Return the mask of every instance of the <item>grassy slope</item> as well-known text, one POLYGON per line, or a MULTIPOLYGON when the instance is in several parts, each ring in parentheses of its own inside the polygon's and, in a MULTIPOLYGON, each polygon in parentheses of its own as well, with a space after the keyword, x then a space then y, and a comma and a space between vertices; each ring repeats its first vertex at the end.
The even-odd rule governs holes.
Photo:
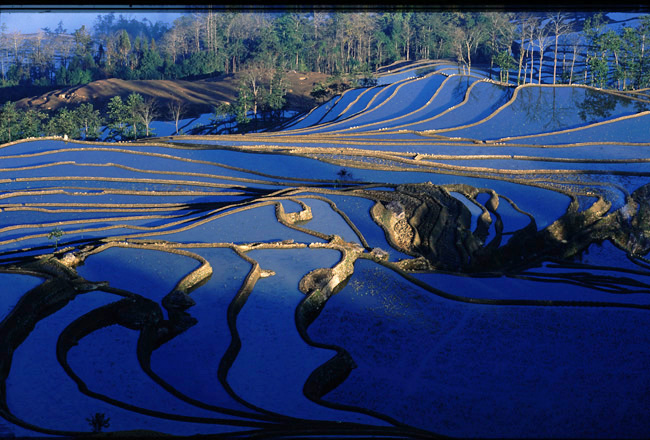
MULTIPOLYGON (((137 92, 145 98, 154 98, 158 100, 161 110, 165 112, 167 102, 172 99, 180 99, 186 103, 190 114, 195 115, 211 111, 213 107, 222 102, 233 102, 236 98, 240 76, 236 74, 195 81, 173 80, 139 80, 127 81, 113 78, 105 80, 95 81, 85 85, 55 89, 41 95, 25 97, 17 101, 17 105, 22 108, 34 107, 43 110, 53 110, 66 105, 74 106, 84 102, 91 102, 97 108, 103 108, 113 96, 119 95, 124 98, 132 92, 137 92)), ((317 104, 309 94, 315 83, 324 81, 328 76, 320 73, 302 73, 291 71, 285 75, 290 85, 287 95, 288 109, 302 111, 310 109, 317 104)))

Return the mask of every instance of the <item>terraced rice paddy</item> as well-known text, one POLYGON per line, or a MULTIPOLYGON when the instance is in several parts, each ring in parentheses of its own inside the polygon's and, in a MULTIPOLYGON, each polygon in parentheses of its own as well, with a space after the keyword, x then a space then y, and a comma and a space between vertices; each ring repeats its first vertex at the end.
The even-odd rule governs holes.
POLYGON ((296 120, 283 131, 242 135, 164 137, 145 143, 86 143, 43 138, 0 146, 0 341, 0 432, 18 436, 74 436, 90 432, 93 414, 111 417, 107 431, 266 438, 381 437, 399 438, 464 437, 648 437, 650 422, 650 353, 650 127, 647 123, 650 101, 640 93, 607 92, 582 86, 515 86, 457 74, 443 62, 401 66, 381 74, 378 87, 349 91, 296 120))

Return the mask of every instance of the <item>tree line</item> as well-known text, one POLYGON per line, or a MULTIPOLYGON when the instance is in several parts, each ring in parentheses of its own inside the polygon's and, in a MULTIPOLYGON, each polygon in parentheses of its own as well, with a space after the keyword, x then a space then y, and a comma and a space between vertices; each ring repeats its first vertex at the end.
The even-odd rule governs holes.
MULTIPOLYGON (((124 101, 119 95, 111 99, 108 104, 108 110, 105 116, 90 103, 83 103, 75 108, 63 107, 53 112, 47 112, 32 108, 22 109, 17 107, 15 102, 8 101, 0 107, 0 144, 26 138, 49 136, 60 136, 72 139, 94 140, 101 139, 103 130, 107 130, 106 140, 128 140, 153 135, 150 125, 154 118, 160 114, 157 102, 151 99, 144 99, 139 93, 131 93, 124 101)), ((178 118, 182 116, 182 107, 178 101, 174 101, 169 104, 170 114, 174 114, 173 109, 178 108, 177 112, 178 118)))
MULTIPOLYGON (((102 111, 94 107, 92 103, 83 103, 75 107, 62 107, 55 111, 44 111, 31 107, 24 109, 17 107, 15 102, 7 101, 0 108, 0 144, 26 138, 49 136, 60 136, 72 139, 97 140, 103 137, 108 141, 131 140, 156 135, 150 124, 156 119, 162 117, 175 123, 175 133, 182 134, 182 129, 179 125, 180 121, 189 114, 186 103, 177 99, 168 100, 166 106, 162 107, 159 100, 133 92, 124 99, 120 96, 113 96, 102 111)), ((213 108, 212 127, 196 127, 218 133, 244 132, 279 124, 287 119, 282 112, 286 103, 285 97, 287 88, 283 75, 280 71, 271 72, 261 69, 250 68, 240 83, 237 101, 231 103, 222 103, 213 108)))
POLYGON ((543 14, 488 12, 364 12, 316 11, 308 13, 217 12, 207 11, 183 15, 170 25, 117 17, 113 14, 98 15, 92 31, 84 26, 70 33, 60 23, 55 29, 45 28, 35 35, 28 36, 2 28, 0 34, 0 65, 2 85, 76 85, 107 78, 136 79, 187 79, 237 72, 261 66, 268 70, 290 70, 322 72, 331 75, 367 73, 398 60, 453 59, 462 72, 469 73, 477 63, 490 66, 490 75, 495 74, 501 80, 519 83, 577 83, 622 89, 648 87, 650 80, 645 44, 650 36, 650 16, 641 16, 638 24, 621 26, 617 32, 606 27, 606 18, 602 14, 552 13, 543 14))

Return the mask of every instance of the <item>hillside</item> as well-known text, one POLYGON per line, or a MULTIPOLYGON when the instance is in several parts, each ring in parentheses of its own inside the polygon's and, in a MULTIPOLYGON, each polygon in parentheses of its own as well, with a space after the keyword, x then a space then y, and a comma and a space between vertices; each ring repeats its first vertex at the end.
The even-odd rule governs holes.
MULTIPOLYGON (((646 346, 650 346, 650 100, 647 91, 611 91, 578 84, 514 84, 490 80, 482 67, 473 65, 472 76, 459 74, 457 64, 438 60, 389 65, 376 75, 377 87, 353 88, 274 130, 202 135, 172 134, 176 123, 157 120, 156 138, 132 140, 128 133, 116 143, 45 136, 2 144, 0 219, 0 437, 72 436, 118 438, 125 436, 235 438, 254 432, 257 438, 531 438, 648 438, 650 421, 646 346)), ((69 92, 73 101, 85 93, 143 91, 159 96, 187 93, 187 99, 220 99, 228 90, 225 82, 188 83, 106 82, 69 92)), ((0 128, 12 128, 9 118, 0 118, 0 128)))
MULTIPOLYGON (((188 113, 195 115, 212 111, 213 107, 222 102, 231 102, 236 99, 239 76, 230 74, 208 79, 195 81, 177 80, 138 80, 128 81, 114 78, 92 82, 85 85, 56 89, 40 95, 26 97, 16 101, 20 108, 34 107, 43 110, 54 110, 63 106, 73 106, 90 101, 96 108, 103 108, 112 97, 119 95, 125 97, 134 91, 146 98, 156 98, 163 109, 170 99, 180 99, 188 105, 188 113)), ((285 74, 290 86, 286 97, 288 109, 303 111, 311 109, 317 102, 309 95, 315 83, 324 81, 328 75, 312 72, 304 73, 289 71, 285 74)))

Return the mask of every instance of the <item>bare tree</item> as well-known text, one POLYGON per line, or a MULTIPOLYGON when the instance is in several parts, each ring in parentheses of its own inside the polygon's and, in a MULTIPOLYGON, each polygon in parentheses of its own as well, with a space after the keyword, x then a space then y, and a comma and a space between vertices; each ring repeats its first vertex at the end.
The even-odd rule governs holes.
MULTIPOLYGON (((370 49, 372 45, 373 35, 375 24, 372 15, 365 13, 353 13, 347 14, 347 35, 349 39, 348 48, 352 51, 352 55, 359 63, 370 62, 370 49)), ((404 28, 404 38, 409 41, 412 36, 412 28, 408 26, 404 28)), ((407 61, 409 59, 410 43, 406 41, 404 43, 407 61)))
POLYGON ((326 12, 320 12, 316 9, 314 9, 312 22, 314 30, 314 36, 317 41, 320 37, 319 30, 320 27, 325 27, 328 18, 326 12))
POLYGON ((61 63, 64 67, 67 67, 67 64, 72 52, 74 44, 73 37, 65 32, 67 31, 62 28, 62 23, 60 22, 58 27, 55 31, 55 40, 56 52, 58 52, 61 63))
POLYGON ((254 117, 257 117, 257 113, 258 107, 261 102, 262 88, 263 83, 267 81, 272 74, 271 70, 266 67, 261 63, 254 63, 242 72, 242 85, 250 92, 252 108, 254 117))
POLYGON ((528 62, 524 63, 524 58, 529 55, 531 59, 531 78, 530 82, 532 82, 532 47, 535 28, 536 30, 538 23, 537 18, 530 16, 524 16, 519 25, 520 35, 520 46, 519 61, 517 83, 521 83, 521 77, 522 65, 524 67, 523 83, 526 83, 526 79, 528 68, 528 62))
MULTIPOLYGON (((538 26, 536 32, 536 44, 539 49, 539 61, 538 80, 538 84, 541 84, 543 62, 543 58, 545 50, 548 47, 549 43, 547 38, 549 34, 547 26, 538 26)), ((532 73, 531 76, 532 79, 532 73)))
POLYGON ((570 33, 572 30, 572 24, 567 21, 567 16, 560 12, 556 12, 558 13, 549 14, 549 25, 554 36, 554 56, 553 79, 553 84, 556 84, 557 64, 558 44, 561 36, 570 33))
MULTIPOLYGON (((327 22, 328 18, 327 14, 323 12, 318 12, 315 8, 313 12, 313 17, 311 22, 314 33, 313 41, 317 42, 321 39, 321 35, 320 29, 322 28, 327 29, 327 22)), ((316 60, 316 71, 320 73, 321 71, 321 64, 322 54, 320 50, 315 50, 317 59, 316 60)), ((324 31, 322 34, 325 34, 324 31)))
POLYGON ((201 38, 201 31, 203 28, 202 20, 203 14, 197 13, 192 15, 192 19, 189 24, 188 34, 191 35, 192 48, 191 51, 193 53, 197 53, 201 51, 201 44, 200 46, 201 38))
POLYGON ((412 13, 404 13, 403 32, 402 30, 403 35, 405 48, 406 60, 410 62, 410 44, 414 33, 413 29, 410 24, 410 20, 412 16, 412 13))
POLYGON ((13 63, 15 64, 22 63, 22 59, 19 56, 19 48, 23 45, 24 38, 21 32, 17 30, 15 30, 9 33, 9 37, 11 44, 13 48, 14 58, 13 63))
POLYGON ((178 134, 179 130, 179 121, 182 117, 186 111, 186 106, 185 102, 177 99, 174 99, 168 102, 168 109, 169 113, 175 121, 175 126, 176 130, 175 133, 178 134))
POLYGON ((466 69, 467 61, 465 51, 463 46, 463 42, 466 38, 466 33, 462 28, 458 27, 454 30, 453 49, 456 56, 459 72, 462 65, 463 74, 466 74, 466 69))
POLYGON ((2 23, 0 27, 0 70, 4 81, 6 79, 5 74, 5 60, 6 56, 7 38, 5 33, 6 31, 6 23, 2 23))
POLYGON ((203 14, 203 22, 204 30, 203 30, 205 45, 209 51, 216 54, 224 46, 217 32, 222 26, 222 14, 219 13, 215 14, 213 10, 212 6, 208 6, 208 14, 203 14))
POLYGON ((535 50, 534 52, 535 33, 539 25, 539 21, 535 21, 534 24, 529 27, 528 32, 528 38, 529 46, 528 55, 530 59, 530 72, 529 83, 533 83, 534 63, 534 56, 535 50))
POLYGON ((138 108, 138 115, 141 121, 145 127, 146 133, 147 138, 150 133, 150 125, 154 118, 158 116, 158 101, 154 98, 148 98, 143 101, 142 105, 138 108))
POLYGON ((467 29, 460 27, 457 28, 454 36, 454 48, 459 64, 463 64, 463 71, 464 73, 466 68, 467 75, 471 74, 471 55, 483 41, 487 34, 485 28, 479 24, 467 29))
POLYGON ((580 35, 576 33, 577 34, 571 34, 569 38, 569 43, 571 47, 572 53, 572 59, 569 80, 569 84, 572 84, 575 62, 582 43, 581 42, 582 39, 580 35))
POLYGON ((163 45, 165 52, 171 56, 173 64, 175 63, 178 55, 179 49, 179 41, 177 29, 178 28, 174 27, 166 33, 163 37, 163 45))
POLYGON ((117 34, 113 32, 113 34, 106 36, 105 40, 104 53, 105 64, 108 70, 112 70, 114 63, 118 56, 117 47, 117 34))
POLYGON ((518 24, 518 29, 520 33, 519 36, 520 39, 519 44, 519 58, 518 69, 517 84, 520 84, 521 72, 523 63, 524 53, 524 44, 526 32, 526 23, 525 19, 521 19, 518 24))
POLYGON ((34 38, 34 48, 36 52, 36 56, 40 58, 43 46, 43 41, 45 40, 46 36, 44 31, 40 30, 36 33, 36 34, 34 38))
POLYGON ((31 51, 28 58, 31 62, 31 64, 35 70, 35 74, 33 79, 40 80, 50 68, 52 66, 53 56, 53 52, 51 49, 51 44, 46 44, 46 35, 43 30, 39 30, 33 38, 32 41, 31 51))
POLYGON ((487 20, 487 44, 490 49, 490 77, 491 79, 495 57, 501 52, 503 48, 509 47, 512 41, 515 32, 515 28, 512 22, 512 14, 499 12, 487 12, 483 14, 487 20))

